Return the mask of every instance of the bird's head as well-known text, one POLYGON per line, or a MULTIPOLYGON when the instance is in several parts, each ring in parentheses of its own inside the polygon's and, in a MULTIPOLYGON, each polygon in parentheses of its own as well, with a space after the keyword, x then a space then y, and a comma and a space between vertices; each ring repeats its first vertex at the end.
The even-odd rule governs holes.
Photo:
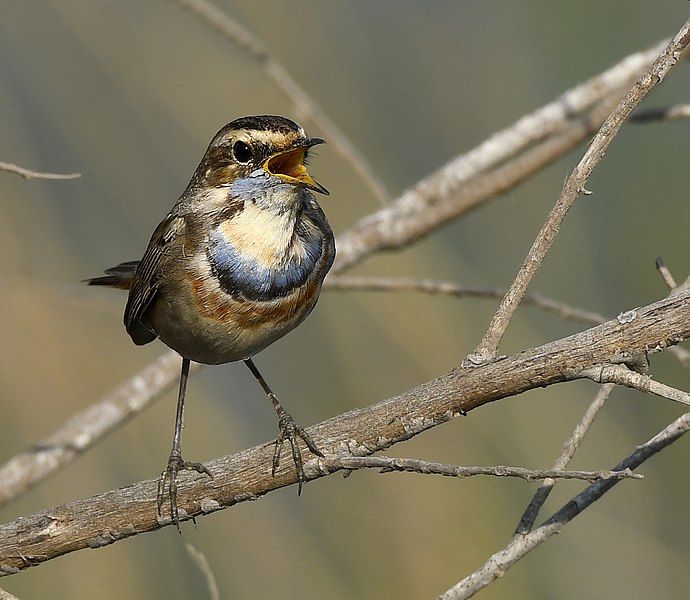
POLYGON ((226 187, 243 182, 252 187, 267 187, 283 184, 305 188, 324 194, 330 193, 312 178, 305 167, 309 149, 325 141, 321 139, 307 137, 302 127, 285 117, 268 115, 240 117, 226 125, 213 138, 192 180, 195 185, 214 188, 226 187))

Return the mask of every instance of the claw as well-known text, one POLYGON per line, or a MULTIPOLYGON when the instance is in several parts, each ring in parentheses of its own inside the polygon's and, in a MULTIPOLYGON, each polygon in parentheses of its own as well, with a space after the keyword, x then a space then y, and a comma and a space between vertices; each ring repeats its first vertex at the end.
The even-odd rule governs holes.
POLYGON ((298 437, 302 439, 312 453, 317 456, 324 457, 323 453, 318 449, 312 439, 303 428, 297 426, 291 416, 286 412, 282 412, 279 417, 279 424, 280 434, 276 441, 272 466, 272 475, 274 477, 280 462, 281 453, 283 444, 286 440, 289 442, 293 460, 297 472, 298 486, 298 496, 301 495, 302 488, 306 479, 303 467, 303 461, 297 440, 298 437))
POLYGON ((165 500, 165 490, 167 481, 170 506, 170 516, 178 531, 181 534, 179 518, 179 511, 177 501, 177 475, 180 470, 193 470, 206 475, 212 478, 212 474, 203 464, 184 461, 179 453, 173 451, 170 455, 167 468, 162 472, 158 482, 157 497, 157 507, 158 515, 162 516, 161 510, 165 500))

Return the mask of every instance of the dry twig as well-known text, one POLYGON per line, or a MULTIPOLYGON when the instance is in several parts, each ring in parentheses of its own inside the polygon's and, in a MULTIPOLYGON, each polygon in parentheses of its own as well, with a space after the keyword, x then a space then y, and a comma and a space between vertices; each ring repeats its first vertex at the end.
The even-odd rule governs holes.
POLYGON ((203 574, 206 580, 211 600, 220 600, 220 595, 215 576, 204 554, 189 543, 185 543, 185 547, 190 556, 203 574))
POLYGON ((174 0, 179 4, 245 52, 261 66, 266 74, 294 105, 298 120, 307 119, 316 125, 336 149, 352 166, 369 187, 379 201, 384 205, 389 202, 390 197, 385 187, 361 153, 342 130, 336 126, 315 101, 292 77, 284 67, 271 56, 262 42, 228 14, 206 0, 174 0))
POLYGON ((656 260, 656 266, 658 271, 664 282, 667 286, 670 292, 671 292, 678 286, 674 278, 665 264, 662 258, 658 257, 656 260))
MULTIPOLYGON (((489 402, 577 377, 577 373, 595 365, 607 363, 624 351, 634 357, 649 349, 660 349, 690 337, 690 290, 685 290, 638 310, 635 320, 623 323, 616 319, 586 331, 471 369, 455 369, 434 380, 366 408, 348 412, 309 428, 308 433, 325 454, 365 456, 382 450, 489 402)), ((77 500, 66 505, 15 520, 0 527, 0 574, 11 574, 75 550, 104 546, 136 534, 155 530, 170 523, 170 519, 157 516, 156 500, 157 479, 151 479, 87 499, 77 500)), ((232 455, 206 462, 213 479, 186 472, 180 476, 178 500, 182 520, 223 509, 240 502, 256 499, 272 490, 296 483, 297 477, 293 463, 283 461, 274 478, 271 473, 273 441, 232 455)), ((316 458, 304 464, 308 479, 323 476, 316 458)))
POLYGON ((0 162, 0 171, 10 172, 19 175, 27 180, 36 179, 61 180, 68 180, 82 177, 80 173, 72 173, 64 174, 40 172, 33 171, 10 163, 0 162))
POLYGON ((606 150, 631 112, 666 75, 675 65, 690 42, 690 19, 682 27, 661 55, 643 75, 608 117, 589 146, 583 157, 567 179, 557 203, 548 216, 514 280, 496 312, 484 336, 472 355, 468 357, 468 364, 475 364, 492 359, 496 356, 499 343, 507 328, 514 313, 526 292, 529 285, 536 274, 558 233, 567 213, 576 200, 585 190, 585 186, 592 172, 602 159, 606 150))
MULTIPOLYGON (((439 596, 439 600, 463 600, 471 597, 499 577, 534 548, 555 534, 560 532, 564 526, 618 483, 619 479, 609 479, 595 482, 568 502, 542 525, 526 535, 516 535, 506 547, 492 556, 482 567, 439 596)), ((655 454, 678 439, 690 429, 690 412, 680 417, 644 444, 640 446, 625 459, 615 466, 613 470, 634 469, 655 454)))
MULTIPOLYGON (((325 284, 326 289, 341 291, 355 291, 398 292, 411 291, 420 292, 436 295, 447 295, 459 298, 467 297, 487 299, 500 299, 505 295, 506 289, 464 285, 460 285, 452 282, 424 279, 360 276, 336 276, 327 277, 325 284)), ((538 294, 527 294, 523 300, 523 304, 531 305, 556 315, 566 320, 570 320, 592 325, 604 323, 607 319, 603 315, 575 307, 538 294)))
POLYGON ((629 471, 612 471, 608 470, 590 471, 567 471, 559 468, 549 469, 530 469, 519 467, 500 465, 486 467, 453 465, 417 459, 377 456, 355 457, 329 457, 317 460, 319 469, 329 474, 338 470, 377 469, 386 472, 396 471, 423 474, 432 474, 450 477, 461 478, 484 475, 488 476, 521 478, 530 481, 541 479, 576 479, 590 481, 609 478, 633 478, 638 479, 642 477, 629 471))

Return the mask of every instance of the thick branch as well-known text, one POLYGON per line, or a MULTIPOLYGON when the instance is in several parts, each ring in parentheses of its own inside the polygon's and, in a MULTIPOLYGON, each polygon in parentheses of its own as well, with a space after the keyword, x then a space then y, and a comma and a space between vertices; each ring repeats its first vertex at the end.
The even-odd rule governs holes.
MULTIPOLYGON (((553 535, 560 532, 564 526, 597 500, 618 483, 618 479, 598 480, 567 503, 542 525, 527 535, 516 535, 506 547, 492 556, 482 567, 458 583, 439 597, 440 600, 463 600, 471 597, 503 574, 530 551, 553 535)), ((634 469, 655 454, 678 439, 690 429, 690 413, 686 413, 644 444, 640 446, 630 455, 613 468, 616 470, 634 469)))
POLYGON ((438 475, 459 478, 478 476, 514 477, 532 481, 539 479, 576 479, 590 481, 609 478, 633 478, 638 479, 643 477, 628 471, 612 471, 608 470, 590 471, 566 471, 562 469, 530 469, 519 467, 500 465, 486 467, 453 465, 417 459, 379 456, 368 456, 364 457, 346 457, 326 458, 318 460, 318 468, 329 473, 344 469, 349 470, 368 469, 379 469, 383 472, 390 472, 394 471, 438 475))
POLYGON ((681 54, 690 43, 690 20, 688 20, 661 55, 635 84, 625 97, 607 118, 582 158, 566 181, 558 201, 548 216, 524 261, 513 283, 503 299, 473 356, 475 361, 487 360, 496 356, 498 347, 514 313, 552 245, 569 210, 580 195, 584 192, 586 184, 591 174, 603 157, 608 147, 629 115, 654 87, 660 83, 679 60, 681 54))
MULTIPOLYGON (((657 351, 690 337, 690 289, 636 310, 634 319, 623 322, 617 319, 575 335, 471 369, 458 368, 434 380, 379 403, 332 418, 309 429, 309 434, 328 456, 366 456, 409 438, 484 404, 533 389, 577 378, 587 368, 612 361, 623 352, 632 356, 657 351)), ((156 515, 156 480, 152 479, 16 520, 0 527, 0 573, 12 573, 79 549, 103 546, 136 534, 155 530, 171 522, 156 515)), ((294 464, 284 460, 274 478, 271 474, 272 442, 206 463, 214 479, 186 472, 180 476, 179 502, 181 518, 189 518, 216 511, 247 500, 253 500, 270 491, 296 482, 294 464)), ((310 480, 324 475, 315 457, 304 465, 310 480)))
POLYGON ((64 174, 40 172, 33 171, 10 163, 0 162, 0 171, 10 172, 19 175, 25 179, 29 180, 32 179, 67 180, 81 177, 81 173, 72 173, 64 174))

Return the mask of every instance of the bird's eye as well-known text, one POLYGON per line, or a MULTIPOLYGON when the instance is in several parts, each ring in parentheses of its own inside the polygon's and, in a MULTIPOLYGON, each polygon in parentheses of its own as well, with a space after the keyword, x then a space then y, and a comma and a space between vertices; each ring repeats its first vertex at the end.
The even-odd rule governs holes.
POLYGON ((242 141, 238 141, 234 143, 232 149, 233 155, 238 162, 244 164, 248 163, 252 157, 252 150, 249 145, 242 141))

